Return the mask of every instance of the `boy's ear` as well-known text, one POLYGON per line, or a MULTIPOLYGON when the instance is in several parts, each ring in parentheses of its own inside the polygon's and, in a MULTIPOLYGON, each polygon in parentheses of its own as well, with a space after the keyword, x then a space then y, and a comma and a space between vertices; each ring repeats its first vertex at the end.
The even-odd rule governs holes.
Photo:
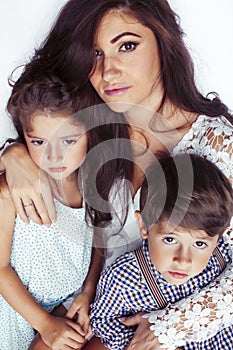
POLYGON ((138 210, 135 211, 135 216, 137 220, 138 226, 140 230, 141 237, 144 239, 148 238, 148 231, 146 227, 143 222, 140 211, 138 210))

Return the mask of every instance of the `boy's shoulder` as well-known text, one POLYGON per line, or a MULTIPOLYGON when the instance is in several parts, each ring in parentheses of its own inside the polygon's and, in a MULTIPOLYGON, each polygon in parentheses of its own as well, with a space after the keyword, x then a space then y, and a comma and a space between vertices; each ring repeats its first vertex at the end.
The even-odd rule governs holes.
POLYGON ((110 265, 104 270, 103 274, 110 276, 116 275, 120 276, 119 275, 123 276, 124 275, 128 275, 134 272, 138 269, 134 253, 134 251, 129 251, 131 252, 127 252, 120 256, 110 265))

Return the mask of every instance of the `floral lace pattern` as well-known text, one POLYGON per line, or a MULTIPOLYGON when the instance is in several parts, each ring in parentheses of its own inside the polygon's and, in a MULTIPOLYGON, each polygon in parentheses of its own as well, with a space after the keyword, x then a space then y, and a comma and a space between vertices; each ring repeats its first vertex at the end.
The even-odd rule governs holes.
MULTIPOLYGON (((227 327, 233 324, 233 298, 232 294, 233 286, 233 264, 230 264, 225 270, 217 279, 203 289, 197 291, 189 297, 182 300, 175 304, 169 306, 165 309, 161 310, 145 315, 153 325, 150 327, 161 344, 161 348, 172 350, 184 345, 188 342, 200 342, 212 337, 217 333, 227 327)), ((216 164, 231 181, 233 178, 233 127, 229 121, 224 117, 214 118, 201 115, 197 119, 192 126, 179 143, 173 150, 173 154, 185 153, 193 153, 204 157, 216 164)), ((231 223, 233 228, 233 219, 231 223)), ((231 245, 233 248, 233 241, 231 245)))
POLYGON ((223 172, 228 179, 233 179, 233 127, 228 120, 224 117, 214 118, 200 115, 189 130, 178 144, 173 150, 173 155, 186 152, 196 154, 204 157, 216 164, 223 172))
POLYGON ((149 318, 149 322, 154 324, 150 328, 154 333, 161 345, 161 349, 163 348, 171 350, 175 350, 177 347, 185 345, 186 341, 191 341, 198 342, 203 341, 213 336, 218 332, 227 327, 233 324, 233 298, 232 294, 233 286, 233 276, 232 265, 230 265, 216 280, 206 287, 189 297, 184 299, 173 305, 169 305, 169 309, 167 308, 145 315, 149 318))

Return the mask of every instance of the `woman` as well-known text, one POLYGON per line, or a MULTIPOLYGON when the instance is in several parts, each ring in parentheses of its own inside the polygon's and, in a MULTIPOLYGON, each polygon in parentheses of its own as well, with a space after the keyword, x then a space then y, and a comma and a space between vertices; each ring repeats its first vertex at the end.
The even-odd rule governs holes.
MULTIPOLYGON (((227 108, 216 95, 205 97, 199 92, 195 84, 193 63, 182 39, 182 31, 178 23, 176 15, 165 0, 115 0, 100 0, 91 2, 87 0, 71 0, 66 4, 42 47, 36 52, 28 70, 45 69, 54 71, 75 89, 82 89, 94 98, 95 92, 115 111, 124 113, 129 125, 135 153, 132 184, 134 197, 142 182, 144 170, 152 162, 168 153, 191 152, 205 157, 214 162, 231 179, 233 174, 232 159, 232 141, 233 137, 232 118, 227 108)), ((6 168, 9 185, 13 190, 12 194, 19 214, 26 220, 27 213, 34 221, 50 223, 48 208, 52 208, 49 190, 42 190, 42 197, 35 194, 39 192, 36 182, 38 170, 31 164, 22 146, 13 146, 2 158, 2 168, 6 168), (25 184, 19 186, 22 190, 18 190, 13 178, 14 172, 19 172, 18 159, 27 170, 25 184), (25 213, 23 206, 29 199, 34 205, 25 213), (28 187, 28 182, 35 183, 34 187, 28 187)), ((128 349, 138 348, 143 349, 155 349, 157 342, 152 333, 145 332, 148 326, 139 319, 140 325, 135 336, 128 349)), ((221 339, 233 337, 228 329, 228 334, 219 333, 215 339, 220 348, 224 349, 221 339)), ((136 322, 134 319, 125 321, 129 324, 136 322)), ((54 217, 53 209, 50 217, 54 217)))

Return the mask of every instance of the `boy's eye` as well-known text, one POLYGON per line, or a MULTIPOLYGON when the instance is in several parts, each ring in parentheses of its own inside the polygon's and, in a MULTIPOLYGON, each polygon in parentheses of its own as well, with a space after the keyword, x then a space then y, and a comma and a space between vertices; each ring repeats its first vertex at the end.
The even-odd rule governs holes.
POLYGON ((37 146, 40 146, 44 144, 44 141, 42 140, 32 140, 31 143, 37 146))
POLYGON ((120 48, 120 51, 131 52, 129 51, 134 51, 139 44, 140 43, 132 42, 128 42, 124 43, 120 48))
POLYGON ((204 242, 200 241, 196 241, 194 244, 195 247, 200 248, 204 248, 208 245, 204 242))
POLYGON ((166 237, 162 240, 167 244, 175 244, 176 242, 176 240, 172 237, 166 237))

